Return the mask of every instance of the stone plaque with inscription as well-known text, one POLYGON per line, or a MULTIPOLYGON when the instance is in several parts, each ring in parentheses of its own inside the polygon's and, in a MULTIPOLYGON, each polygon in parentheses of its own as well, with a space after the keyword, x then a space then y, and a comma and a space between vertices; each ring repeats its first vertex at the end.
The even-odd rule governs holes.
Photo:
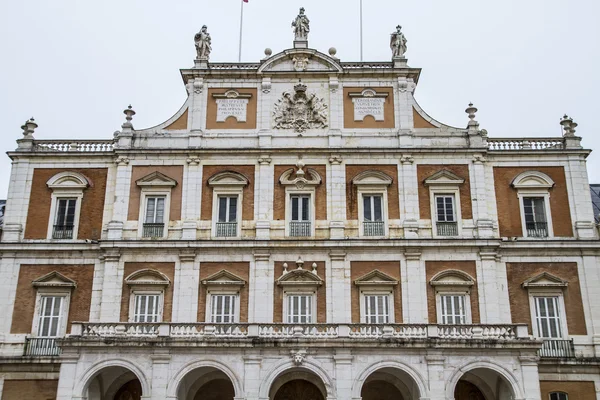
POLYGON ((363 121, 366 116, 370 115, 377 121, 384 121, 385 117, 384 113, 385 97, 387 97, 387 93, 378 93, 371 89, 366 89, 359 93, 349 93, 352 98, 354 113, 354 121, 363 121))
POLYGON ((239 122, 246 122, 247 118, 247 111, 250 94, 241 94, 235 90, 230 90, 222 94, 214 94, 213 96, 215 99, 217 107, 216 120, 218 122, 225 122, 228 117, 233 116, 239 122))

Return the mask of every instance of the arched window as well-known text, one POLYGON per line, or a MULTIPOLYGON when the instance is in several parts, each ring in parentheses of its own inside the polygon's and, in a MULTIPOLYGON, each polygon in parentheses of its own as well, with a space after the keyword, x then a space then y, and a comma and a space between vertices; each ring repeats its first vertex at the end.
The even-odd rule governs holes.
POLYGON ((57 174, 50 178, 46 184, 52 191, 50 218, 48 225, 47 239, 76 239, 77 237, 81 206, 84 191, 89 185, 87 178, 78 172, 70 171, 65 171, 57 174))
POLYGON ((552 222, 550 208, 550 195, 549 191, 554 185, 554 181, 547 175, 538 171, 526 171, 516 176, 511 184, 517 191, 519 197, 523 236, 528 237, 538 238, 553 237, 552 222))
POLYGON ((243 198, 243 188, 247 186, 249 181, 246 177, 239 173, 231 171, 225 171, 216 174, 208 179, 208 184, 213 190, 213 219, 212 236, 216 238, 229 237, 241 237, 241 222, 243 198))
POLYGON ((430 280, 430 285, 434 287, 436 296, 436 306, 438 323, 443 324, 472 324, 470 293, 475 281, 471 276, 462 271, 449 269, 438 273, 430 280))

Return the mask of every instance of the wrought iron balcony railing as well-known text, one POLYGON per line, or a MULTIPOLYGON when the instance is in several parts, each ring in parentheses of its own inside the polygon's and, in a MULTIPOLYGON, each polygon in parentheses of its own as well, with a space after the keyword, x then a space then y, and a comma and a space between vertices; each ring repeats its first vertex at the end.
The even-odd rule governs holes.
POLYGON ((60 355, 61 351, 60 347, 57 344, 56 338, 45 338, 37 337, 35 338, 26 338, 24 353, 25 356, 55 356, 60 355))
POLYGON ((538 356, 546 358, 574 358, 575 356, 573 340, 566 340, 544 339, 542 347, 538 352, 538 356))
POLYGON ((294 237, 307 237, 311 236, 311 221, 290 221, 290 227, 289 236, 294 237))
POLYGON ((527 222, 526 224, 527 236, 530 237, 537 237, 539 238, 548 237, 548 226, 547 222, 527 222))
POLYGON ((363 224, 363 228, 364 236, 385 236, 385 228, 384 221, 364 221, 363 224))
POLYGON ((55 239, 73 239, 74 226, 72 225, 53 225, 53 231, 52 238, 55 239))
POLYGON ((164 223, 145 223, 144 222, 143 227, 142 237, 153 237, 157 238, 165 236, 164 235, 164 223))
POLYGON ((237 222, 216 222, 216 237, 236 237, 237 235, 237 222))
POLYGON ((410 324, 249 324, 242 323, 230 324, 192 323, 103 323, 78 322, 73 324, 70 337, 102 338, 107 337, 133 338, 138 337, 160 337, 205 339, 216 338, 263 338, 276 339, 299 338, 362 340, 394 338, 464 340, 474 339, 479 340, 498 340, 511 341, 529 339, 526 325, 513 324, 505 325, 464 325, 410 324))
POLYGON ((438 236, 458 236, 458 227, 457 222, 444 222, 436 221, 437 235, 438 236))

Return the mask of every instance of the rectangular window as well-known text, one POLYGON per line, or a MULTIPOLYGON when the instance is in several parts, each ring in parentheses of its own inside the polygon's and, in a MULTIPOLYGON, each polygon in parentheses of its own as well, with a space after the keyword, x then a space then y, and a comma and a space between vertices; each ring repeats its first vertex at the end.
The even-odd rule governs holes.
POLYGON ((550 400, 568 400, 568 397, 567 393, 561 392, 552 392, 549 394, 550 400))
POLYGON ((291 206, 292 210, 291 221, 310 221, 310 196, 306 195, 292 195, 291 198, 291 206))
POLYGON ((146 209, 144 223, 149 224, 164 224, 165 198, 163 195, 162 197, 146 197, 146 209))
POLYGON ((63 198, 57 200, 57 210, 55 224, 57 226, 65 228, 63 229, 69 228, 72 230, 74 224, 76 204, 76 199, 72 198, 67 199, 63 198))
POLYGON ((544 199, 543 197, 524 197, 523 202, 525 222, 528 237, 548 237, 548 227, 545 208, 544 199))
POLYGON ((211 295, 211 322, 216 323, 231 323, 235 322, 236 295, 211 295))
POLYGON ((455 216, 454 197, 453 195, 435 195, 436 206, 437 222, 455 222, 456 220, 455 216))
POLYGON ((219 196, 218 199, 219 204, 218 217, 218 222, 237 222, 237 196, 219 196))
POLYGON ((364 295, 364 308, 365 312, 364 321, 365 323, 376 324, 380 324, 389 323, 389 315, 390 311, 389 302, 389 295, 385 294, 386 295, 364 295))
POLYGON ((134 311, 134 322, 142 323, 147 322, 151 323, 154 322, 159 322, 159 306, 160 294, 135 294, 134 311))
POLYGON ((535 307, 535 312, 538 335, 543 338, 562 338, 562 332, 559 311, 559 301, 558 297, 534 297, 535 307))
POLYGON ((465 300, 466 296, 462 295, 440 295, 441 314, 442 324, 466 324, 466 313, 465 300))
POLYGON ((40 337, 56 337, 60 335, 60 328, 63 316, 63 306, 64 296, 42 296, 37 335, 40 337))
POLYGON ((288 295, 287 298, 287 323, 312 323, 312 307, 313 295, 288 295))
POLYGON ((364 221, 383 221, 382 208, 382 195, 363 195, 363 213, 364 221))

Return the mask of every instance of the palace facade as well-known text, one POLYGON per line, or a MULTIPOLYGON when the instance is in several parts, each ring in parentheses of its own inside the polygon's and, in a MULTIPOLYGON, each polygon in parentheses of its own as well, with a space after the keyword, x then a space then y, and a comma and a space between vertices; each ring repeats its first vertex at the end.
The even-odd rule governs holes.
POLYGON ((465 127, 451 127, 430 117, 414 98, 421 70, 407 65, 405 40, 398 27, 392 39, 393 61, 348 62, 338 59, 334 48, 325 54, 308 46, 307 33, 297 31, 293 47, 274 54, 267 48, 264 59, 254 63, 210 63, 210 36, 205 28, 195 37, 198 56, 193 67, 180 71, 188 95, 182 107, 162 125, 136 130, 133 107, 125 109, 125 121, 112 140, 40 140, 35 120, 26 121, 15 151, 8 153, 13 162, 0 253, 0 390, 3 399, 172 400, 236 399, 241 400, 392 400, 594 400, 600 388, 600 243, 591 203, 586 168, 587 151, 575 133, 576 122, 564 116, 562 137, 508 138, 490 136, 478 124, 474 105, 466 107, 465 127))

